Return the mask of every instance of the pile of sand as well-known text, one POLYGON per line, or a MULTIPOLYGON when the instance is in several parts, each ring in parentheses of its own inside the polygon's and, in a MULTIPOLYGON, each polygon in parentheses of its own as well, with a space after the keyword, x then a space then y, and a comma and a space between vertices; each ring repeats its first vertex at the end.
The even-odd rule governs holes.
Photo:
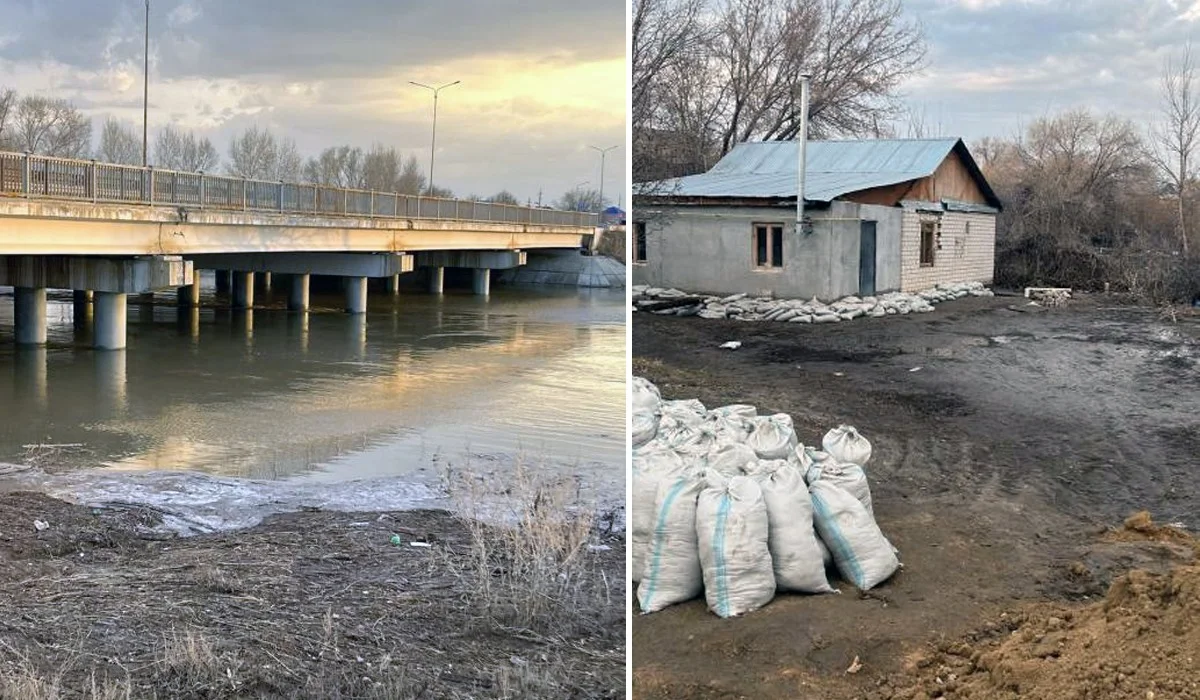
MULTIPOLYGON (((1200 699, 1200 565, 1186 565, 1158 574, 1135 569, 1115 579, 1104 599, 1091 605, 1042 604, 1004 615, 967 640, 942 644, 909 660, 905 674, 884 683, 871 697, 875 700, 913 700, 965 698, 991 700, 1024 698, 1074 700, 1124 699, 1151 700, 1200 699)), ((1141 513, 1126 522, 1124 533, 1139 533, 1153 539, 1191 537, 1181 531, 1155 526, 1141 513)))

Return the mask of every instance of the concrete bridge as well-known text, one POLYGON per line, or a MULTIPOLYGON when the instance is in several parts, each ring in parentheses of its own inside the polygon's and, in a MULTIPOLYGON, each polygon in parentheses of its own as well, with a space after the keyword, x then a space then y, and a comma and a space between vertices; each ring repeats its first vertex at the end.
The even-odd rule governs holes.
POLYGON ((426 269, 431 293, 443 292, 445 267, 472 269, 474 293, 488 295, 492 271, 524 265, 529 249, 575 249, 588 246, 596 232, 597 216, 587 213, 291 183, 272 182, 13 153, 0 152, 0 285, 15 287, 16 342, 35 345, 46 343, 46 288, 74 290, 76 315, 93 310, 95 348, 125 348, 126 296, 177 288, 180 307, 198 306, 200 269, 216 269, 218 289, 230 290, 234 308, 250 309, 254 304, 255 275, 289 275, 289 310, 307 311, 310 274, 345 277, 347 313, 365 313, 368 278, 388 278, 391 292, 399 291, 399 275, 426 269))

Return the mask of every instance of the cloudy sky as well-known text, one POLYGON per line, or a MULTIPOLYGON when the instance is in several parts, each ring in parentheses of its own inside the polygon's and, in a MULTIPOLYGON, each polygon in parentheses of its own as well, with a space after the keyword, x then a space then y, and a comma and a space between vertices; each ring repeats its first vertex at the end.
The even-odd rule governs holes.
MULTIPOLYGON (((417 156, 428 167, 432 94, 408 84, 410 80, 437 85, 461 79, 462 84, 443 91, 439 102, 436 182, 459 193, 489 195, 505 187, 521 198, 552 200, 579 183, 600 184, 599 155, 587 146, 623 145, 609 154, 605 194, 624 190, 625 96, 625 4, 623 0, 288 0, 152 0, 150 130, 171 123, 206 133, 224 154, 232 134, 254 123, 292 137, 307 156, 328 145, 385 143, 417 156)), ((108 114, 141 127, 143 0, 0 0, 0 87, 70 99, 100 123, 108 114)))
POLYGON ((906 0, 907 11, 924 25, 930 45, 927 71, 905 87, 910 102, 925 113, 927 125, 942 124, 942 132, 974 138, 986 135, 1011 135, 1032 119, 1070 107, 1087 106, 1099 111, 1115 111, 1139 121, 1154 119, 1158 101, 1158 82, 1165 56, 1180 49, 1189 38, 1200 38, 1200 0, 906 0))

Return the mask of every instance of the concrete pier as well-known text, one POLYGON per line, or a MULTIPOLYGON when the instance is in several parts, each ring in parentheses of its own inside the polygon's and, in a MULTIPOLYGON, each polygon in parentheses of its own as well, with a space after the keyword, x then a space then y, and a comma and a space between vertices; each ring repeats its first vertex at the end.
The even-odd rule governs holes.
POLYGON ((234 272, 233 275, 233 295, 232 306, 236 309, 249 309, 253 308, 254 302, 254 287, 255 273, 251 272, 234 272))
POLYGON ((399 294, 400 290, 400 274, 396 274, 388 277, 388 293, 394 296, 399 294))
POLYGON ((472 270, 473 274, 472 287, 474 294, 484 296, 490 295, 490 269, 486 268, 477 268, 472 270))
POLYGON ((348 277, 346 280, 346 303, 345 308, 348 313, 355 314, 364 314, 367 310, 368 290, 367 277, 348 277))
POLYGON ((82 327, 88 325, 92 318, 92 312, 93 292, 90 290, 73 290, 73 322, 76 327, 82 327))
POLYGON ((309 308, 309 298, 310 278, 310 274, 293 274, 291 277, 288 301, 288 309, 291 311, 307 311, 309 308))
POLYGON ((96 292, 94 302, 94 345, 97 349, 112 350, 124 349, 126 345, 127 305, 127 295, 122 293, 102 292, 96 292))
POLYGON ((269 292, 272 288, 272 273, 268 271, 259 273, 260 285, 262 290, 269 292))
POLYGON ((177 305, 185 308, 196 307, 200 305, 200 269, 193 269, 191 285, 177 288, 177 305))
POLYGON ((433 294, 442 294, 444 290, 445 267, 430 267, 429 291, 433 294))
POLYGON ((47 328, 46 289, 42 287, 14 287, 14 307, 15 339, 17 344, 26 345, 42 345, 46 343, 47 337, 47 328))

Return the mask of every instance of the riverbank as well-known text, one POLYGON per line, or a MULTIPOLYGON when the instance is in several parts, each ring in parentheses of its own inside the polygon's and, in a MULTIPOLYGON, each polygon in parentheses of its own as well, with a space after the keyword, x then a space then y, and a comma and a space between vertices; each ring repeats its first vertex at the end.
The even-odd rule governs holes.
POLYGON ((533 502, 510 527, 496 527, 439 510, 356 513, 309 511, 272 515, 252 528, 181 538, 164 535, 157 512, 136 506, 92 508, 29 492, 0 493, 0 604, 6 612, 0 623, 0 698, 97 698, 616 698, 624 693, 624 537, 587 518, 564 519, 533 502))

